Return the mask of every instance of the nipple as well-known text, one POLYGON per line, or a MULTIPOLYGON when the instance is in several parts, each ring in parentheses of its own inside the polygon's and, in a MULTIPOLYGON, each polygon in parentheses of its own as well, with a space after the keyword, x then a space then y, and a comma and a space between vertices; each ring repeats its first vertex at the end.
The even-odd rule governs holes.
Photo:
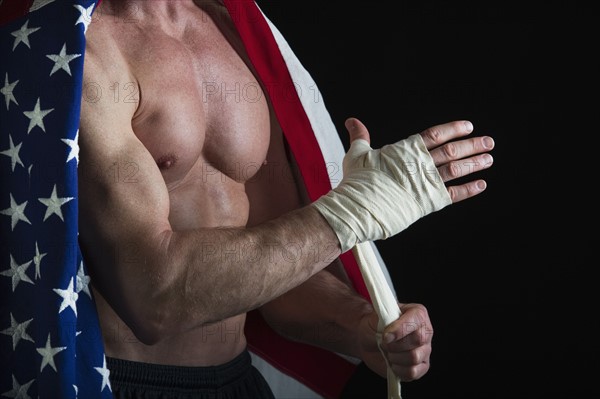
POLYGON ((160 170, 166 170, 170 168, 175 164, 177 159, 174 155, 170 154, 168 155, 163 156, 156 160, 157 166, 158 166, 160 170))

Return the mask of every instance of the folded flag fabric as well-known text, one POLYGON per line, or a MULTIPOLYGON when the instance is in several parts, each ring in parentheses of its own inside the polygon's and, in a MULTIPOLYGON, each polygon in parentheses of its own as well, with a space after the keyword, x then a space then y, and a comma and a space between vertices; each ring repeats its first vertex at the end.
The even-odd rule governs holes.
POLYGON ((88 285, 90 280, 78 246, 77 199, 78 132, 85 39, 84 33, 90 20, 89 15, 95 4, 91 1, 16 1, 4 0, 0 6, 0 73, 2 82, 0 86, 0 157, 2 176, 0 187, 0 225, 2 233, 0 258, 0 396, 13 398, 112 398, 95 305, 88 285))

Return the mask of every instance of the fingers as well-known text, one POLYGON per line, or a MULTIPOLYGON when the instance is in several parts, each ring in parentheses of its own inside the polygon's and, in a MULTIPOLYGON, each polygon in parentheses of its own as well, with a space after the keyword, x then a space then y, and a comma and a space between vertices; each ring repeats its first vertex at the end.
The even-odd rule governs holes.
POLYGON ((384 336, 385 343, 382 345, 389 363, 395 374, 399 376, 402 381, 410 381, 418 379, 428 372, 430 365, 430 358, 432 350, 432 345, 433 329, 425 307, 417 304, 410 304, 402 307, 402 314, 400 318, 386 328, 384 336))
POLYGON ((430 363, 428 362, 426 363, 422 363, 411 366, 403 366, 391 363, 391 367, 392 371, 399 377, 401 381, 408 382, 417 380, 424 376, 428 371, 430 367, 430 363))
POLYGON ((399 352, 390 351, 387 356, 389 363, 397 365, 403 367, 410 367, 415 366, 421 364, 428 364, 432 352, 432 348, 430 344, 427 344, 410 350, 399 352))
POLYGON ((350 118, 346 120, 345 125, 350 135, 350 142, 360 139, 365 139, 370 145, 370 136, 367 128, 362 122, 355 118, 350 118))
POLYGON ((387 356, 388 362, 395 374, 399 376, 402 381, 412 381, 420 378, 427 373, 430 367, 430 359, 432 348, 430 344, 427 344, 409 351, 399 352, 388 352, 387 356))
MULTIPOLYGON (((440 175, 445 183, 491 167, 494 161, 492 156, 484 152, 492 150, 495 146, 494 140, 488 136, 452 141, 451 140, 470 134, 474 128, 469 121, 458 121, 433 127, 426 130, 421 134, 440 175)), ((486 190, 488 184, 483 180, 477 180, 464 184, 446 187, 453 203, 456 203, 475 196, 486 190)))
POLYGON ((408 304, 401 307, 402 314, 399 319, 390 324, 384 331, 383 339, 384 341, 384 349, 396 352, 410 351, 418 347, 430 344, 433 336, 433 328, 427 310, 423 305, 417 304, 408 304))
POLYGON ((448 192, 453 204, 473 197, 483 192, 487 187, 487 183, 483 180, 479 180, 460 185, 447 187, 448 192))
MULTIPOLYGON (((433 126, 423 131, 421 136, 444 182, 454 180, 491 167, 493 163, 493 157, 486 153, 495 147, 494 140, 488 136, 457 140, 468 135, 473 132, 472 122, 463 120, 433 126)), ((447 188, 453 204, 475 196, 486 190, 488 184, 483 180, 476 180, 464 184, 449 186, 447 188)), ((365 125, 356 118, 348 118, 344 124, 349 132, 351 142, 361 139, 366 140, 370 145, 370 135, 365 125)))
POLYGON ((457 138, 463 137, 469 134, 473 131, 473 124, 469 121, 456 121, 431 127, 422 132, 421 135, 428 150, 435 148, 457 138))
POLYGON ((492 150, 495 145, 494 140, 490 137, 487 136, 483 137, 479 137, 457 141, 447 143, 431 150, 430 153, 436 166, 448 163, 449 162, 479 154, 492 150))
POLYGON ((493 163, 493 157, 488 154, 484 154, 458 161, 454 161, 441 165, 443 166, 438 167, 438 171, 444 182, 447 182, 451 180, 460 178, 468 175, 491 167, 493 163))

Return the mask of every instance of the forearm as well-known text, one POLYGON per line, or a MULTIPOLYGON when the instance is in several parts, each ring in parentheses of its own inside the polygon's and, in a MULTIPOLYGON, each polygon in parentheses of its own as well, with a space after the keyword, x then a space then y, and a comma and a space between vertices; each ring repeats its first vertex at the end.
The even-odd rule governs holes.
POLYGON ((168 233, 163 247, 164 253, 161 257, 166 265, 157 265, 158 269, 167 270, 172 279, 161 291, 158 303, 165 309, 178 309, 178 312, 170 312, 166 324, 182 330, 194 328, 205 323, 221 320, 254 309, 302 283, 325 267, 340 254, 339 243, 333 231, 319 213, 309 206, 284 215, 274 220, 251 228, 198 230, 168 233))
POLYGON ((261 313, 270 326, 282 335, 289 339, 315 345, 339 353, 355 357, 359 357, 359 324, 364 316, 372 313, 373 309, 369 302, 327 270, 323 270, 301 285, 261 307, 261 313))

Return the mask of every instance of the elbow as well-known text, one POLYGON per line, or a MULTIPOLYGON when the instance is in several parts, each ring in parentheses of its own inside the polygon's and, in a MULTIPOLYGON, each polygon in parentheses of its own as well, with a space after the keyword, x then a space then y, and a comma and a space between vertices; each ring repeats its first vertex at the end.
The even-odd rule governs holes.
POLYGON ((137 326, 134 328, 132 328, 132 332, 137 340, 144 345, 151 346, 159 343, 164 339, 164 335, 157 329, 149 328, 146 326, 137 326))
POLYGON ((206 324, 217 321, 209 317, 205 312, 201 312, 197 309, 189 309, 182 311, 182 305, 176 301, 170 300, 165 300, 157 296, 147 300, 138 316, 133 318, 130 328, 137 339, 145 345, 154 345, 180 334, 206 324))
POLYGON ((165 326, 166 324, 164 319, 159 316, 146 315, 135 320, 131 323, 130 327, 135 338, 144 345, 151 346, 159 343, 169 337, 171 333, 165 326))
POLYGON ((167 231, 162 234, 153 251, 148 251, 154 255, 146 259, 142 270, 140 270, 138 284, 127 294, 134 304, 129 310, 130 329, 139 341, 146 345, 154 345, 164 340, 211 322, 221 320, 214 302, 198 294, 199 288, 190 286, 190 281, 194 280, 186 266, 189 261, 172 231, 167 231))
POLYGON ((142 289, 137 291, 134 298, 130 297, 130 306, 127 307, 127 314, 123 314, 122 318, 138 341, 145 345, 154 345, 169 337, 173 332, 167 327, 173 324, 173 320, 169 320, 169 315, 166 310, 166 306, 156 294, 150 294, 153 290, 152 286, 147 286, 142 289))
POLYGON ((156 344, 180 331, 183 326, 176 316, 181 314, 177 309, 177 292, 174 288, 178 279, 174 272, 177 268, 172 266, 169 261, 169 245, 172 232, 168 231, 163 234, 152 257, 146 259, 144 269, 140 275, 142 279, 136 290, 133 299, 138 305, 131 309, 134 314, 130 314, 131 323, 130 327, 137 340, 146 345, 152 345, 156 344))
POLYGON ((154 345, 176 334, 181 332, 184 328, 182 321, 177 319, 180 312, 175 311, 173 306, 161 295, 156 295, 157 290, 154 295, 140 295, 138 305, 136 308, 135 315, 130 315, 129 320, 129 326, 134 336, 142 343, 146 345, 154 345))

